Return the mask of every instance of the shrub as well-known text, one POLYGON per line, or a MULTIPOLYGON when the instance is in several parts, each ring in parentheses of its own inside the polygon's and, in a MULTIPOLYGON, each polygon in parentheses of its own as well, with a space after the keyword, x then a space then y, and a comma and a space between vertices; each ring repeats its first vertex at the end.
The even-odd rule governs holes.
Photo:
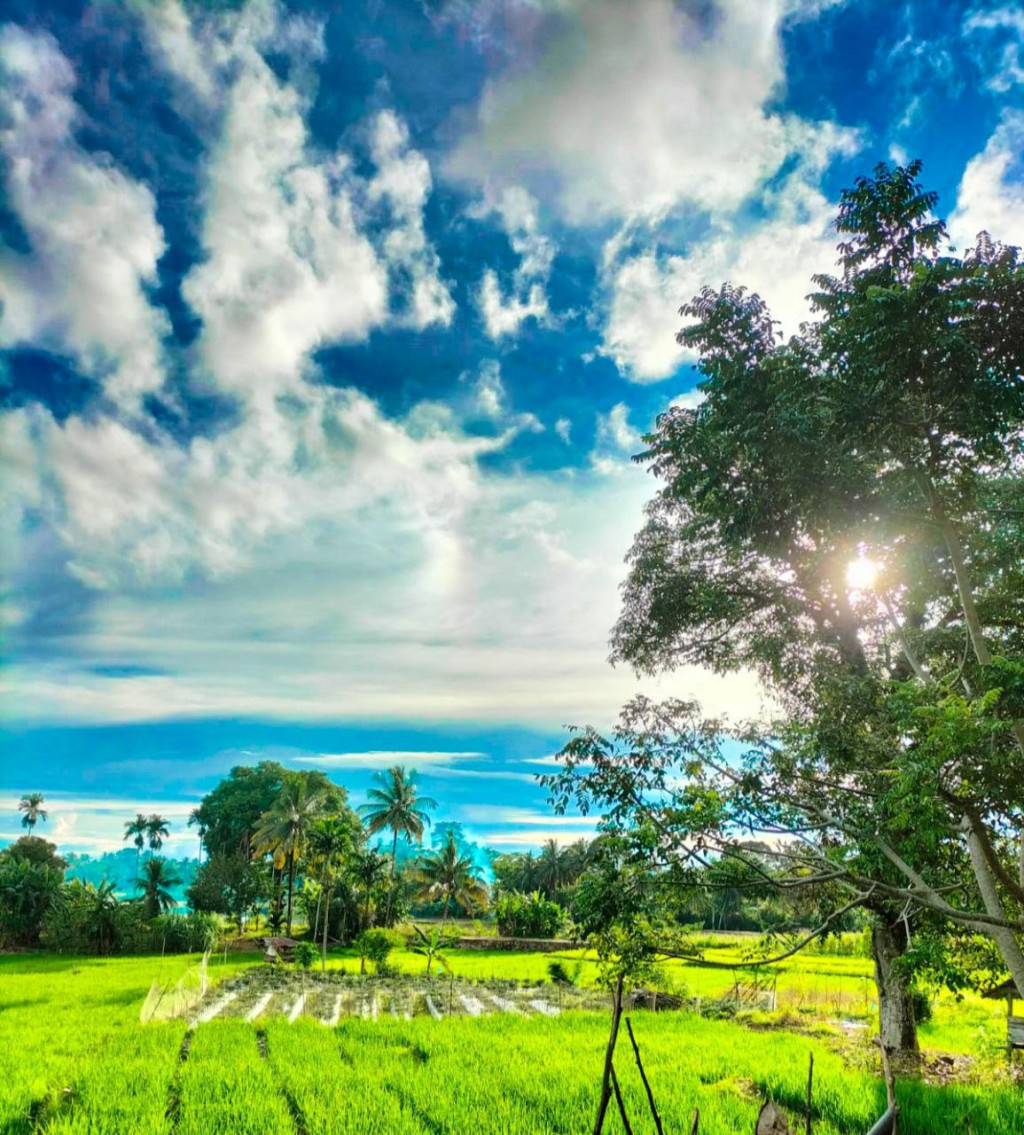
POLYGON ((544 899, 538 891, 528 895, 513 891, 504 893, 495 903, 494 912, 499 932, 502 936, 529 938, 555 938, 566 923, 566 911, 554 901, 544 899))
POLYGON ((915 985, 911 987, 910 994, 915 1020, 918 1025, 922 1024, 931 1019, 933 1012, 933 1005, 931 997, 927 990, 915 985))
POLYGON ((562 961, 553 960, 548 963, 549 979, 554 983, 560 985, 575 985, 579 978, 582 966, 578 961, 570 973, 562 961))
POLYGON ((297 943, 294 949, 294 962, 296 966, 304 970, 310 970, 319 957, 319 952, 315 944, 307 941, 297 943))
POLYGON ((193 911, 186 915, 175 913, 165 914, 151 920, 152 948, 172 953, 193 953, 215 948, 219 937, 219 921, 213 913, 200 911, 193 911))
POLYGON ((370 960, 379 972, 381 965, 386 965, 393 946, 394 932, 379 928, 364 931, 356 938, 355 942, 361 957, 370 960))

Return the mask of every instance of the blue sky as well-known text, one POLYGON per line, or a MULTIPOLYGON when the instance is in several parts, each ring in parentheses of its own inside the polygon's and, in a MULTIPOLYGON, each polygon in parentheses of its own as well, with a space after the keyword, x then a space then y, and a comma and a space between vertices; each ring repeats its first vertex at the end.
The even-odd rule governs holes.
MULTIPOLYGON (((97 850, 117 843, 123 819, 145 805, 179 818, 233 764, 267 757, 329 770, 361 800, 373 771, 397 760, 418 767, 429 790, 473 838, 507 848, 589 833, 592 824, 551 816, 532 777, 563 741, 565 723, 607 723, 641 683, 605 662, 625 553, 652 485, 629 460, 656 414, 675 399, 696 399, 691 361, 675 345, 679 309, 703 284, 743 283, 763 293, 786 332, 805 318, 809 277, 834 265, 832 219, 840 190, 880 161, 920 157, 958 248, 984 227, 1008 243, 1024 244, 1024 14, 1004 3, 747 0, 370 0, 350 3, 6 2, 0 34, 0 436, 2 443, 3 696, 0 839, 14 835, 17 794, 39 788, 52 799, 49 829, 68 849, 97 850)), ((757 713, 755 681, 681 670, 643 689, 701 698, 712 712, 757 713)))

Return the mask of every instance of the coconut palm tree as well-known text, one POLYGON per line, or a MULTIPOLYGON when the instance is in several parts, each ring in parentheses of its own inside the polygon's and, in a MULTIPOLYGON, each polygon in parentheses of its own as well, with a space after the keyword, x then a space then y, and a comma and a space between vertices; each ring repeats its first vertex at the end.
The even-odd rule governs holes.
POLYGON ((385 877, 388 860, 386 856, 372 848, 363 848, 355 855, 350 874, 363 890, 363 908, 362 925, 364 929, 370 928, 370 907, 374 889, 385 877))
MULTIPOLYGON (((352 834, 349 825, 336 816, 316 817, 310 824, 307 839, 308 852, 320 865, 320 894, 317 905, 317 920, 323 907, 322 969, 325 973, 329 917, 331 896, 336 874, 346 853, 352 848, 352 834)), ((318 927, 314 926, 314 938, 318 927)))
POLYGON ((176 902, 169 888, 179 885, 181 880, 174 869, 166 859, 154 856, 147 860, 140 879, 136 883, 136 889, 143 891, 142 900, 146 917, 152 919, 174 907, 176 902))
POLYGON ((187 822, 187 826, 195 827, 197 832, 199 843, 199 860, 202 861, 205 837, 208 829, 203 819, 199 808, 194 808, 190 813, 187 822))
POLYGON ((26 828, 30 835, 37 822, 46 821, 48 813, 42 807, 44 800, 44 795, 36 791, 22 796, 18 805, 18 810, 24 813, 21 820, 22 826, 26 828))
POLYGON ((285 780, 278 798, 273 807, 262 815, 254 839, 257 854, 272 853, 276 870, 287 869, 287 936, 291 936, 294 885, 297 862, 310 823, 323 807, 323 797, 319 794, 309 794, 305 779, 300 776, 290 776, 285 780))
POLYGON ((568 873, 568 862, 564 851, 555 839, 549 839, 544 842, 541 853, 536 863, 535 871, 536 885, 544 894, 546 899, 553 899, 558 891, 566 882, 568 873))
POLYGON ((451 903, 455 901, 467 910, 485 906, 487 899, 487 887, 478 877, 472 857, 460 855, 453 832, 449 830, 446 842, 440 850, 426 853, 420 860, 416 876, 419 892, 426 900, 443 901, 442 927, 447 919, 451 903))
POLYGON ((419 796, 417 788, 417 775, 415 771, 407 772, 404 766, 393 766, 385 772, 374 773, 375 786, 368 790, 368 803, 361 807, 360 811, 368 821, 368 830, 371 835, 389 829, 393 834, 388 902, 385 923, 390 922, 397 853, 397 842, 400 834, 421 844, 425 827, 432 823, 427 811, 438 808, 437 802, 428 797, 419 796))
POLYGON ((136 882, 140 876, 140 862, 141 852, 145 845, 147 833, 149 829, 149 818, 139 812, 133 821, 125 822, 125 832, 123 840, 132 838, 137 851, 136 870, 136 882))
POLYGON ((158 814, 151 814, 146 820, 146 840, 151 852, 159 851, 165 839, 169 837, 169 825, 167 820, 158 814))

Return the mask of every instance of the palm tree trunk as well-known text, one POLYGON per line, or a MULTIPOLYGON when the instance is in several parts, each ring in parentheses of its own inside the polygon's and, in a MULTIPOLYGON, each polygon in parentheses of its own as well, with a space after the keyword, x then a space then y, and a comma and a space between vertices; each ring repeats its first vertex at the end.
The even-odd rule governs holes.
POLYGON ((295 859, 295 853, 293 849, 289 855, 288 878, 287 905, 287 925, 286 936, 290 938, 292 933, 293 903, 293 895, 295 871, 296 864, 295 859))
POLYGON ((443 928, 447 919, 451 897, 450 892, 446 892, 443 908, 441 926, 443 928))
POLYGON ((392 901, 396 868, 398 828, 394 828, 391 862, 391 866, 389 880, 389 887, 385 920, 385 926, 390 926, 391 917, 392 901))
POLYGON ((322 967, 322 973, 325 973, 326 967, 326 956, 328 933, 330 894, 328 890, 327 895, 327 900, 324 911, 323 936, 322 967))

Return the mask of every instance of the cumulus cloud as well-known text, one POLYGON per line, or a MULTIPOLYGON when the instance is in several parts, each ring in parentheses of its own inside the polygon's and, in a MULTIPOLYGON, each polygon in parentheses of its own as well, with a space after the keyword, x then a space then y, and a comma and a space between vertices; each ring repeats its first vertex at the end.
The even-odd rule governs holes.
MULTIPOLYGON (((306 128, 310 89, 268 65, 261 52, 269 41, 310 60, 320 51, 319 28, 258 2, 232 14, 192 16, 168 2, 155 41, 202 113, 206 153, 200 232, 204 257, 185 279, 182 295, 202 321, 200 335, 183 360, 209 386, 236 399, 238 416, 212 436, 175 437, 135 413, 141 395, 161 386, 163 318, 145 294, 163 246, 149 190, 78 148, 74 138, 73 75, 51 40, 18 32, 4 40, 10 109, 2 141, 25 160, 9 167, 26 182, 11 198, 33 247, 3 260, 4 286, 18 292, 3 322, 6 341, 70 344, 116 400, 59 421, 38 404, 5 415, 10 514, 59 537, 58 562, 90 590, 90 619, 66 656, 15 661, 7 670, 9 692, 24 720, 135 720, 203 714, 323 718, 390 717, 543 722, 599 719, 637 690, 633 676, 605 666, 605 635, 617 612, 621 562, 650 485, 627 461, 639 438, 623 403, 599 418, 591 466, 549 475, 496 470, 484 460, 541 423, 512 407, 497 364, 483 366, 460 406, 421 401, 401 417, 389 417, 366 394, 317 383, 312 354, 323 344, 357 340, 396 319, 418 327, 451 320, 451 299, 422 223, 431 172, 397 116, 387 111, 369 123, 370 176, 360 176, 346 153, 320 150, 306 128), (386 216, 385 232, 369 235, 371 215, 386 216), (94 234, 102 253, 79 259, 94 234), (482 417, 493 425, 488 437, 471 432, 482 417), (409 304, 392 304, 407 283, 409 304)), ((505 186, 487 207, 498 216, 519 262, 509 282, 494 277, 493 334, 512 334, 526 318, 549 319, 545 289, 555 246, 541 231, 535 198, 505 186)), ((713 710, 737 701, 737 684, 687 670, 664 681, 663 693, 705 693, 713 710)), ((7 613, 17 627, 32 614, 16 606, 7 613)), ((568 443, 572 423, 562 418, 557 433, 568 443)), ((608 280, 627 258, 609 259, 608 280)), ((652 252, 663 275, 672 263, 652 252)))
POLYGON ((448 171, 459 177, 544 184, 554 178, 556 203, 572 223, 594 223, 616 217, 659 216, 682 204, 716 212, 733 210, 790 156, 836 142, 836 130, 781 114, 768 106, 785 78, 780 25, 794 5, 751 4, 745 0, 724 0, 713 7, 651 0, 639 5, 610 0, 557 0, 546 17, 516 22, 524 38, 509 67, 488 82, 477 109, 476 121, 451 156, 448 171))
POLYGON ((657 381, 671 376, 682 364, 691 360, 674 339, 683 321, 677 311, 706 285, 716 288, 726 281, 747 287, 763 296, 785 334, 792 334, 811 313, 805 296, 812 290, 811 275, 834 270, 836 257, 833 223, 834 207, 820 191, 800 178, 792 178, 763 195, 768 219, 753 227, 723 219, 685 255, 665 253, 655 243, 637 252, 623 252, 624 242, 610 241, 604 271, 609 298, 601 352, 611 358, 626 377, 639 382, 657 381))
POLYGON ((40 508, 68 550, 70 570, 90 586, 111 587, 139 578, 155 583, 180 578, 194 569, 219 577, 245 568, 254 550, 273 537, 315 523, 357 517, 368 507, 389 508, 393 521, 410 536, 441 545, 478 489, 478 458, 509 443, 515 427, 494 438, 470 438, 451 421, 423 430, 421 416, 406 423, 386 419, 371 400, 356 391, 310 387, 299 400, 272 401, 246 416, 238 426, 213 438, 197 437, 184 447, 158 435, 146 438, 112 418, 85 420, 72 416, 61 425, 41 408, 29 412, 34 464, 45 476, 30 489, 38 497, 43 480, 46 488, 40 508))
POLYGON ((629 458, 641 448, 642 434, 629 422, 629 410, 625 403, 617 403, 607 414, 597 413, 595 440, 590 456, 591 466, 600 474, 615 474, 629 467, 629 458))
POLYGON ((8 25, 0 31, 0 106, 3 119, 0 144, 4 157, 6 199, 32 246, 29 254, 0 248, 0 345, 9 347, 31 343, 74 354, 83 370, 101 381, 108 396, 126 409, 136 409, 143 394, 159 389, 163 381, 161 340, 168 328, 166 316, 149 302, 146 288, 156 280, 157 263, 164 250, 164 236, 155 216, 155 200, 149 189, 114 167, 108 156, 86 153, 74 139, 79 114, 72 97, 75 73, 52 37, 8 25))
POLYGON ((476 405, 481 415, 493 419, 499 419, 504 415, 506 408, 506 391, 501 379, 500 366, 496 360, 486 360, 481 366, 479 375, 474 385, 474 394, 476 405))
MULTIPOLYGON (((153 578, 132 579, 125 564, 118 588, 95 593, 89 625, 76 636, 74 652, 59 659, 16 662, 6 668, 6 687, 23 720, 146 721, 171 716, 281 717, 290 720, 401 719, 523 722, 556 729, 568 721, 602 723, 641 687, 632 674, 606 665, 606 634, 618 612, 622 556, 640 522, 649 480, 616 448, 617 477, 594 471, 544 475, 484 475, 468 460, 416 491, 428 475, 414 445, 379 455, 383 475, 406 477, 405 488, 346 508, 338 504, 346 480, 366 478, 337 469, 333 494, 322 495, 323 478, 312 481, 319 505, 313 512, 300 484, 281 497, 302 520, 249 547, 246 567, 232 575, 186 575, 184 586, 153 578), (113 660, 122 666, 117 676, 103 666, 113 660)), ((701 696, 712 713, 742 706, 752 716, 760 698, 754 678, 721 678, 688 668, 642 686, 654 696, 701 696)), ((631 438, 628 417, 611 414, 608 444, 631 438)), ((230 497, 273 495, 257 483, 225 488, 230 497)), ((99 555, 82 548, 75 558, 100 570, 99 555)), ((210 511, 230 510, 210 486, 210 511)), ((129 540, 110 551, 132 556, 129 540)))
POLYGON ((987 87, 994 92, 1003 93, 1024 84, 1024 11, 1018 5, 1007 5, 986 9, 975 9, 968 13, 963 22, 963 32, 974 41, 975 49, 984 74, 987 87))
POLYGON ((256 402, 299 386, 307 353, 325 342, 362 339, 386 318, 388 307, 387 272, 367 237, 359 231, 352 196, 344 180, 348 162, 344 154, 321 156, 310 153, 300 94, 280 80, 258 52, 249 53, 229 93, 223 134, 210 161, 203 228, 204 262, 190 272, 183 289, 186 299, 204 321, 200 349, 209 378, 218 388, 256 402))
POLYGON ((556 250, 554 243, 540 232, 536 199, 522 187, 513 185, 499 188, 489 187, 481 204, 471 214, 481 219, 497 216, 519 261, 511 279, 507 295, 503 288, 497 272, 490 268, 485 270, 477 297, 478 304, 488 336, 495 340, 516 334, 526 319, 533 318, 539 323, 548 322, 550 316, 546 291, 546 284, 556 250))
POLYGON ((448 287, 439 277, 440 261, 424 230, 423 210, 432 184, 429 164, 423 155, 410 147, 407 126, 391 111, 383 111, 376 117, 371 133, 371 153, 378 170, 368 186, 371 202, 386 201, 390 207, 393 226, 384 240, 384 253, 389 266, 410 280, 410 293, 406 321, 417 330, 435 323, 446 326, 451 322, 455 306, 448 287))
POLYGON ((951 237, 959 249, 972 248, 980 231, 987 231, 993 238, 1019 247, 1024 246, 1024 111, 1008 111, 982 151, 968 162, 959 185, 956 206, 947 223, 951 237))

